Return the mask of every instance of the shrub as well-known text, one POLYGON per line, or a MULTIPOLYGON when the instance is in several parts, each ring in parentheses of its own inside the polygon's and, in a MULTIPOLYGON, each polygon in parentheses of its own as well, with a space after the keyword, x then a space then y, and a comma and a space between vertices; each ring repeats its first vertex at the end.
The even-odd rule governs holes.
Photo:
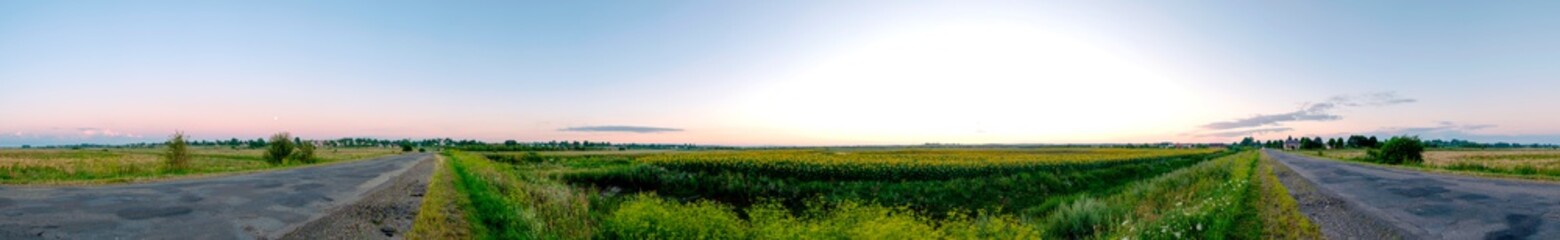
POLYGON ((1071 239, 1079 239, 1092 237, 1096 231, 1098 226, 1103 226, 1108 223, 1107 219, 1108 211, 1106 205, 1097 200, 1087 197, 1083 197, 1062 208, 1053 216, 1054 218, 1048 232, 1054 236, 1071 239))
POLYGON ((314 153, 316 148, 313 144, 304 142, 296 142, 296 150, 289 156, 293 161, 308 164, 316 163, 317 159, 314 153))
POLYGON ((294 149, 294 147, 289 133, 283 132, 273 135, 268 143, 268 147, 263 158, 269 163, 275 165, 283 164, 285 159, 291 155, 294 149))
POLYGON ((1424 151, 1424 147, 1421 141, 1417 137, 1403 136, 1393 137, 1382 144, 1380 150, 1370 152, 1371 157, 1375 162, 1390 164, 1419 163, 1423 162, 1422 152, 1424 151))
POLYGON ((540 163, 544 161, 545 159, 535 152, 533 151, 528 151, 522 158, 523 161, 531 163, 540 163))
POLYGON ((29 145, 22 145, 21 148, 24 149, 28 149, 32 147, 29 145))
POLYGON ((174 135, 167 141, 167 152, 165 156, 165 166, 168 171, 183 171, 189 169, 190 156, 188 152, 188 145, 185 139, 185 134, 180 131, 176 131, 174 135))
POLYGON ((409 144, 402 144, 400 145, 402 153, 403 152, 408 152, 412 151, 413 147, 409 144))
POLYGON ((420 153, 426 152, 426 149, 424 148, 419 148, 416 150, 420 153))

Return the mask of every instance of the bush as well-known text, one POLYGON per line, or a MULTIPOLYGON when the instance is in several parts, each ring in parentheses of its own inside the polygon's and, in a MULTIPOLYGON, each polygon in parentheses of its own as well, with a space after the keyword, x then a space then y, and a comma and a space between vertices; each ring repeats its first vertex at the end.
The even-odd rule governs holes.
POLYGON ((416 150, 420 153, 422 153, 426 152, 426 149, 424 148, 418 148, 418 150, 416 150))
POLYGON ((268 143, 268 147, 263 157, 267 162, 273 165, 277 165, 285 163, 284 160, 292 154, 294 147, 289 133, 285 132, 281 132, 273 135, 268 143))
POLYGON ((1103 226, 1109 224, 1106 218, 1109 214, 1106 205, 1097 200, 1087 197, 1083 197, 1062 208, 1054 216, 1053 224, 1047 232, 1057 237, 1072 239, 1079 239, 1092 237, 1096 231, 1098 226, 1103 226))
POLYGON ((165 156, 165 164, 166 170, 173 171, 183 171, 189 169, 190 156, 188 152, 188 145, 185 139, 185 134, 177 130, 167 142, 167 152, 165 156))
POLYGON ((309 143, 301 142, 296 142, 296 150, 289 156, 293 161, 308 164, 316 163, 317 159, 314 153, 316 148, 313 144, 309 143))
POLYGON ((402 144, 400 145, 402 153, 403 152, 408 152, 412 151, 413 147, 409 144, 402 144))
POLYGON ((1383 143, 1378 151, 1372 151, 1368 153, 1375 162, 1390 164, 1419 163, 1423 163, 1423 158, 1422 153, 1424 150, 1424 145, 1417 137, 1403 136, 1398 136, 1390 139, 1383 143))
POLYGON ((540 163, 542 162, 546 160, 534 151, 528 151, 522 158, 523 161, 531 163, 540 163))

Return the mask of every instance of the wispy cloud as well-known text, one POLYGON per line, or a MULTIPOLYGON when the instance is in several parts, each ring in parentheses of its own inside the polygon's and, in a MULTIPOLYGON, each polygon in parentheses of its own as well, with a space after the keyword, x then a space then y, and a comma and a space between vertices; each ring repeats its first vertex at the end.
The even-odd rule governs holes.
POLYGON ((1403 135, 1418 136, 1423 139, 1459 139, 1487 143, 1499 142, 1530 143, 1560 144, 1560 135, 1552 134, 1496 134, 1476 133, 1480 130, 1494 128, 1499 126, 1487 124, 1464 124, 1446 121, 1442 121, 1430 126, 1392 127, 1385 127, 1371 132, 1359 133, 1363 135, 1382 136, 1398 136, 1403 135))
POLYGON ((1420 127, 1387 127, 1374 132, 1381 135, 1418 135, 1448 132, 1461 132, 1472 131, 1496 127, 1495 125, 1485 124, 1460 124, 1448 121, 1440 121, 1436 126, 1420 127))
POLYGON ((634 126, 608 125, 610 126, 590 126, 574 127, 558 129, 560 131, 589 132, 619 132, 642 133, 678 132, 684 129, 656 127, 634 126))
POLYGON ((1341 119, 1341 116, 1327 113, 1336 106, 1331 103, 1319 103, 1315 104, 1309 104, 1302 109, 1292 112, 1276 114, 1260 115, 1229 121, 1211 123, 1201 126, 1205 129, 1212 130, 1222 130, 1263 126, 1276 125, 1283 122, 1298 121, 1328 121, 1341 119))
POLYGON ((1260 114, 1250 117, 1228 121, 1214 122, 1200 126, 1206 130, 1224 130, 1265 126, 1276 126, 1284 122, 1307 121, 1328 121, 1339 120, 1343 117, 1332 113, 1332 111, 1340 107, 1376 107, 1414 102, 1418 100, 1398 96, 1395 92, 1378 92, 1355 95, 1340 95, 1332 97, 1323 102, 1304 104, 1300 109, 1290 112, 1274 114, 1260 114))
POLYGON ((1244 130, 1240 130, 1216 132, 1204 133, 1197 135, 1204 137, 1210 136, 1223 137, 1233 137, 1248 136, 1256 134, 1274 133, 1292 131, 1294 128, 1286 127, 1273 127, 1271 128, 1263 128, 1244 130))

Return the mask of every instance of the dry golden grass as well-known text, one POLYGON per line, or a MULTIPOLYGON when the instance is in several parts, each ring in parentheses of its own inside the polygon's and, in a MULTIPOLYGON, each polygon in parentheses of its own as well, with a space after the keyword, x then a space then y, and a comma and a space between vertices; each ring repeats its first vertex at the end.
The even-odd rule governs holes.
POLYGON ((1307 150, 1295 151, 1307 155, 1330 158, 1336 159, 1355 160, 1362 159, 1367 156, 1367 151, 1363 149, 1340 149, 1336 150, 1307 150))
POLYGON ((1479 166, 1496 169, 1517 169, 1526 167, 1538 170, 1560 170, 1560 150, 1540 149, 1514 149, 1512 150, 1464 150, 1430 151, 1425 152, 1426 165, 1441 167, 1464 166, 1479 166))
MULTIPOLYGON (((0 149, 0 184, 73 183, 121 182, 191 175, 247 171, 296 166, 292 165, 273 166, 260 160, 260 150, 207 147, 190 147, 190 166, 189 170, 171 171, 164 169, 163 156, 167 152, 161 148, 115 149, 0 149)), ((322 149, 316 153, 322 162, 336 162, 370 158, 400 153, 394 149, 382 148, 342 148, 338 149, 322 149)))

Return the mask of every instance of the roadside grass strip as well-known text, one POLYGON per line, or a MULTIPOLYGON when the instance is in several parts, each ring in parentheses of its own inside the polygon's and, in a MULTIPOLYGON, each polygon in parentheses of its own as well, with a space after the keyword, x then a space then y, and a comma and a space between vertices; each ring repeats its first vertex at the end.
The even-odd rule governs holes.
POLYGON ((1258 215, 1262 225, 1262 237, 1268 239, 1322 239, 1319 227, 1300 211, 1297 201, 1290 194, 1288 189, 1278 178, 1274 171, 1274 164, 1279 164, 1263 153, 1262 159, 1258 161, 1258 173, 1252 177, 1258 194, 1248 195, 1248 204, 1258 210, 1258 215))
POLYGON ((467 210, 471 204, 455 187, 451 163, 448 157, 440 156, 437 160, 434 172, 427 187, 410 235, 408 235, 408 239, 468 239, 472 237, 472 233, 467 210))
POLYGON ((1208 161, 1154 178, 1134 183, 1119 193, 1098 197, 1081 197, 1059 208, 1044 220, 1048 236, 1056 238, 1083 239, 1235 239, 1304 238, 1316 236, 1315 228, 1305 219, 1281 185, 1269 184, 1265 182, 1276 183, 1269 168, 1258 168, 1259 154, 1253 151, 1244 152, 1208 161), (1288 227, 1297 224, 1301 227, 1288 227))
POLYGON ((458 151, 450 151, 445 154, 450 159, 455 189, 469 201, 468 220, 472 222, 473 235, 480 239, 585 239, 595 235, 595 223, 590 215, 591 200, 589 195, 571 188, 566 185, 535 176, 527 171, 520 171, 513 165, 489 161, 482 156, 458 151))

